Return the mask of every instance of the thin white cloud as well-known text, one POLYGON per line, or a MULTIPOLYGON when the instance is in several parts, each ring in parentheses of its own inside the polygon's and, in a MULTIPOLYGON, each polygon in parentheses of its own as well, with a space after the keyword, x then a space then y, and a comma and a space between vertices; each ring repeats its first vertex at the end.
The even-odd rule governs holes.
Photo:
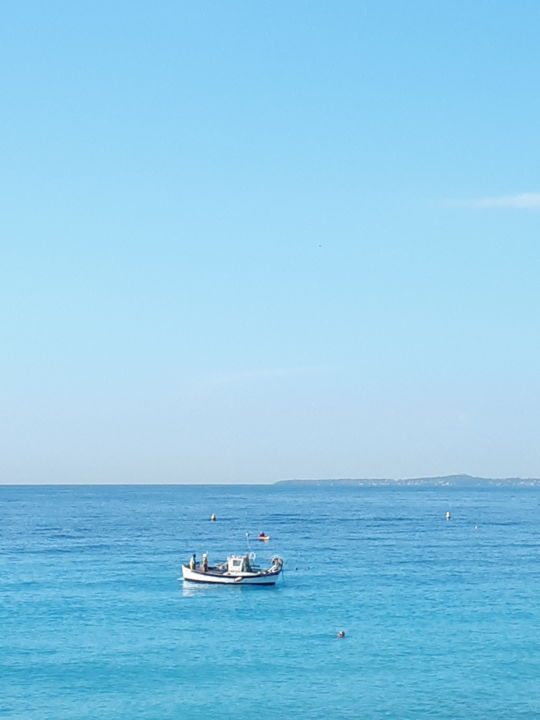
POLYGON ((523 209, 540 209, 540 192, 531 192, 515 195, 481 198, 474 200, 463 201, 456 204, 466 207, 475 208, 500 208, 523 209))

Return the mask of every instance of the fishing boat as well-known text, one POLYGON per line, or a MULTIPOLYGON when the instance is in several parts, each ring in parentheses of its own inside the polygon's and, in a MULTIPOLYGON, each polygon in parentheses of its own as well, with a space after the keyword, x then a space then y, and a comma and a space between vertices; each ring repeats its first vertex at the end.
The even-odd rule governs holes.
POLYGON ((283 560, 278 556, 272 557, 272 564, 268 569, 263 569, 258 566, 254 565, 255 553, 241 555, 229 555, 226 561, 213 565, 191 563, 187 565, 182 565, 182 576, 184 581, 212 584, 243 585, 274 585, 283 569, 283 560))

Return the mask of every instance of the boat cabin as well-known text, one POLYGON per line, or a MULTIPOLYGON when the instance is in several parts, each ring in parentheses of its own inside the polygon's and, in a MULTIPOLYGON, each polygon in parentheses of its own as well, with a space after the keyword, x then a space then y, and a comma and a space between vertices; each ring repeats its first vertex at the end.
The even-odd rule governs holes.
POLYGON ((252 570, 250 564, 249 555, 230 555, 227 560, 228 564, 227 571, 230 574, 237 574, 245 572, 251 572, 252 570))

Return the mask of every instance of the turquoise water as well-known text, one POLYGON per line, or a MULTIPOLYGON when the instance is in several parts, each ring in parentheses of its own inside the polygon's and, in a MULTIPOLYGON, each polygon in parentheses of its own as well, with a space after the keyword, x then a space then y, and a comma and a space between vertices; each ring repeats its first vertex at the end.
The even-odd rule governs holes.
POLYGON ((214 486, 74 487, 1 487, 0 670, 0 717, 12 720, 78 720, 83 718, 152 720, 210 718, 305 718, 487 719, 540 718, 540 540, 540 490, 532 489, 319 488, 214 486), (258 534, 262 529, 272 536, 269 544, 250 543, 262 561, 277 553, 286 558, 284 581, 272 588, 184 586, 178 581, 181 561, 207 550, 211 562, 246 547, 245 533, 258 534), (212 511, 219 517, 215 524, 208 521, 212 511), (342 628, 346 639, 335 637, 342 628))

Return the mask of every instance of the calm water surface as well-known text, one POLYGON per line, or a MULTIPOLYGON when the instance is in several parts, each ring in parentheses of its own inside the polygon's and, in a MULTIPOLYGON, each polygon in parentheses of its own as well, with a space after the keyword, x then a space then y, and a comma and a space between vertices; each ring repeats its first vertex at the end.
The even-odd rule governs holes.
POLYGON ((0 529, 0 717, 12 720, 118 720, 130 717, 140 720, 195 719, 292 718, 301 713, 305 718, 492 719, 540 718, 540 489, 314 488, 222 486, 71 487, 0 487, 1 524, 0 529), (207 550, 211 562, 246 548, 245 532, 256 536, 262 529, 272 536, 269 544, 250 542, 262 562, 277 553, 286 558, 284 581, 274 588, 182 586, 179 563, 207 550), (219 517, 215 524, 208 521, 212 511, 219 517), (342 628, 347 638, 335 638, 342 628))

